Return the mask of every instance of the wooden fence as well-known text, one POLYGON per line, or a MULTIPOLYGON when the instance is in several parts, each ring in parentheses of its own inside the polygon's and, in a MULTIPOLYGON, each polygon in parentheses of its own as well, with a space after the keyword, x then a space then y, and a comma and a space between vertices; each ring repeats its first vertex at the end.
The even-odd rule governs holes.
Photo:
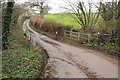
MULTIPOLYGON (((91 40, 96 40, 98 35, 99 34, 91 34, 78 32, 71 31, 65 30, 64 32, 64 36, 65 36, 73 40, 79 40, 77 41, 82 40, 87 41, 89 44, 91 40)), ((110 35, 108 34, 104 34, 104 36, 108 36, 110 35)), ((107 38, 109 37, 106 37, 107 38)), ((105 37, 104 37, 104 38, 105 38, 105 37)))

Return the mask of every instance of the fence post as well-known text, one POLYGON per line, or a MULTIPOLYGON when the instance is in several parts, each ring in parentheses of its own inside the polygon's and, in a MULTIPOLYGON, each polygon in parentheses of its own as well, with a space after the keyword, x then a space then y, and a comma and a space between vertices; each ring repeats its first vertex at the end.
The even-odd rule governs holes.
POLYGON ((88 34, 88 43, 90 43, 91 34, 88 34))
POLYGON ((70 40, 72 37, 72 31, 70 29, 70 40))
POLYGON ((64 29, 64 38, 65 36, 66 31, 64 29))
POLYGON ((80 33, 78 31, 78 41, 80 38, 80 33))

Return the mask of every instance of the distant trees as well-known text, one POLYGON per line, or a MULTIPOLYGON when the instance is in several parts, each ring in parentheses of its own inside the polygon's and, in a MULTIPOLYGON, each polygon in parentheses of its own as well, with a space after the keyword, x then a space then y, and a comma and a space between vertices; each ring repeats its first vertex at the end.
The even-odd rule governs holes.
MULTIPOLYGON (((13 13, 14 1, 12 2, 7 2, 7 6, 5 12, 5 14, 3 18, 3 22, 2 29, 3 29, 2 34, 2 45, 3 49, 7 49, 8 47, 8 39, 10 30, 10 26, 12 14, 13 13)), ((10 0, 8 0, 8 1, 9 1, 10 0)))
POLYGON ((29 9, 36 8, 37 8, 41 16, 42 16, 47 13, 49 13, 47 12, 51 9, 50 8, 46 3, 46 0, 35 0, 37 1, 33 1, 29 3, 29 9))
POLYGON ((11 24, 12 22, 11 27, 13 26, 13 28, 16 24, 19 16, 26 12, 27 11, 29 10, 27 9, 26 9, 20 4, 16 4, 18 3, 14 4, 14 8, 13 12, 14 10, 13 14, 11 22, 12 20, 11 24))
POLYGON ((39 9, 40 15, 43 15, 43 9, 44 11, 43 4, 46 3, 42 0, 38 0, 37 2, 33 2, 31 5, 31 7, 35 7, 35 6, 39 9))

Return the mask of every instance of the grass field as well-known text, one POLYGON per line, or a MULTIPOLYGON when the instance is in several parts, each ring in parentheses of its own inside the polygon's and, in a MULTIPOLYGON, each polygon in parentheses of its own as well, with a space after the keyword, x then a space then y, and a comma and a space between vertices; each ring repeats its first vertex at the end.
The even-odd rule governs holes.
POLYGON ((63 24, 67 26, 80 27, 82 27, 77 23, 76 22, 71 16, 59 14, 48 14, 44 16, 45 19, 49 19, 55 21, 55 22, 63 24))
MULTIPOLYGON (((73 26, 75 28, 79 28, 77 27, 81 28, 81 24, 80 26, 71 16, 64 14, 46 14, 48 15, 44 15, 45 20, 46 19, 49 19, 54 21, 58 23, 60 23, 67 26, 73 26)), ((102 18, 101 16, 100 16, 97 24, 95 25, 97 26, 101 26, 102 27, 106 25, 102 22, 102 24, 98 24, 99 23, 104 20, 102 18)))

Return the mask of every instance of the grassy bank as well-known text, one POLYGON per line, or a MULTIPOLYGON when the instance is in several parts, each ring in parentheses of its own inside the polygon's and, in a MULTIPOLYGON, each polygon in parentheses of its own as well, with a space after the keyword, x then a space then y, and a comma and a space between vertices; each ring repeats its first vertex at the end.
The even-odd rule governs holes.
POLYGON ((3 64, 3 78, 35 78, 40 74, 40 70, 39 70, 42 64, 41 65, 42 57, 38 51, 34 50, 28 51, 30 50, 26 50, 23 48, 18 48, 20 49, 16 49, 13 51, 12 49, 6 50, 8 51, 3 52, 2 60, 3 64))
POLYGON ((40 70, 42 66, 43 57, 42 53, 41 53, 37 50, 35 48, 31 48, 31 50, 28 50, 26 47, 26 42, 27 42, 24 38, 24 33, 21 26, 17 25, 13 26, 15 27, 12 27, 10 35, 10 39, 9 48, 8 50, 4 50, 2 54, 2 78, 36 78, 41 74, 40 71, 40 70))

